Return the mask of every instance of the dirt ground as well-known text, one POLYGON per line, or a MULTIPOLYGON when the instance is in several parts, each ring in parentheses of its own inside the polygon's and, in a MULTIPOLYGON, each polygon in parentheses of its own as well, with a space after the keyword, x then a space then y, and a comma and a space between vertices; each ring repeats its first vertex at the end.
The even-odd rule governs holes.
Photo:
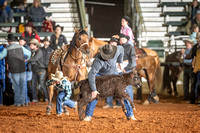
MULTIPOLYGON (((146 106, 139 103, 135 101, 136 111, 134 112, 135 116, 139 121, 128 121, 125 116, 121 109, 103 109, 102 107, 104 104, 104 100, 100 100, 97 105, 91 122, 79 121, 78 112, 74 113, 74 109, 69 109, 70 113, 70 116, 63 115, 57 118, 55 108, 55 102, 51 115, 45 115, 46 105, 42 102, 37 105, 31 105, 27 107, 1 106, 0 109, 0 133, 19 132, 72 132, 70 133, 77 132, 103 132, 101 133, 107 132, 107 133, 115 131, 116 132, 134 132, 138 133, 157 132, 188 132, 200 132, 200 109, 197 105, 187 104, 181 97, 177 98, 170 96, 166 96, 160 95, 160 103, 158 104, 151 103, 150 105, 146 106)), ((143 95, 144 100, 148 95, 143 95)))

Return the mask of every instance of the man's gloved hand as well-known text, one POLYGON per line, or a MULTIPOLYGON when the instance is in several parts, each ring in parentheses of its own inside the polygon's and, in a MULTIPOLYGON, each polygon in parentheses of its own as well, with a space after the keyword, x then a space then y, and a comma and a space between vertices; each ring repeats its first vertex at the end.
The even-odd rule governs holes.
POLYGON ((101 94, 97 91, 92 91, 92 99, 96 98, 97 94, 101 94))

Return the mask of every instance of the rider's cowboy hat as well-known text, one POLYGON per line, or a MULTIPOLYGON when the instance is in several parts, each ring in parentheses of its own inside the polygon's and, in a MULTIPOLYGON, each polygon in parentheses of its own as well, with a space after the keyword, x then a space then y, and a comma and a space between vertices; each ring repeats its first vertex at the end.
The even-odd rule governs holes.
POLYGON ((190 39, 186 39, 188 40, 184 40, 184 44, 185 43, 189 42, 190 44, 195 45, 195 42, 190 39))
POLYGON ((42 46, 37 39, 33 38, 29 43, 30 45, 31 43, 37 45, 38 47, 42 47, 42 46))
POLYGON ((113 45, 109 44, 105 44, 107 45, 102 46, 99 48, 101 57, 105 60, 108 60, 113 59, 117 50, 117 47, 113 45))
POLYGON ((63 72, 61 71, 56 71, 56 73, 55 74, 51 74, 51 76, 53 80, 60 81, 64 78, 67 78, 63 76, 63 72))

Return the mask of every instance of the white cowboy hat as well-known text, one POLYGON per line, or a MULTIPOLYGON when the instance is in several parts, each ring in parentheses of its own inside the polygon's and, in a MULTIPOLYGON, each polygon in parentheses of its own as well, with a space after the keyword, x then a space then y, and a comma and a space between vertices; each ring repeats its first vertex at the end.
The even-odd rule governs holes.
POLYGON ((51 76, 53 80, 60 81, 64 78, 67 78, 63 76, 63 72, 61 71, 56 71, 56 73, 55 74, 51 74, 51 76))
POLYGON ((193 40, 189 39, 183 41, 186 42, 184 43, 188 42, 193 45, 195 45, 195 42, 193 40))
POLYGON ((33 38, 29 43, 30 45, 32 43, 38 46, 38 47, 42 47, 42 46, 37 39, 33 38))

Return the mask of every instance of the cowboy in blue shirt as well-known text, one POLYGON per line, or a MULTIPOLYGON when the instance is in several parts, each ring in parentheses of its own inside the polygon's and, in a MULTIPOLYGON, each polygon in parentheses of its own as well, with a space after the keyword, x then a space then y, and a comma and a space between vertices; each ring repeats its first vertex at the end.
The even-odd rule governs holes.
MULTIPOLYGON (((51 79, 46 83, 48 86, 53 85, 54 85, 54 86, 59 92, 57 96, 57 100, 56 107, 57 116, 61 116, 64 111, 64 114, 69 115, 69 111, 68 113, 66 106, 71 107, 69 108, 74 108, 76 112, 77 108, 77 102, 70 100, 70 99, 72 92, 71 88, 71 84, 67 79, 66 77, 63 77, 63 75, 62 71, 58 71, 54 74, 56 75, 52 74, 51 75, 52 79, 51 79), (64 108, 63 106, 64 104, 64 108)), ((49 107, 51 106, 47 107, 47 114, 50 114, 51 107, 49 107)))
MULTIPOLYGON (((124 51, 123 47, 117 47, 113 45, 108 44, 101 47, 100 48, 100 52, 96 57, 94 62, 93 63, 92 68, 88 75, 89 84, 92 91, 92 97, 94 100, 87 105, 85 113, 85 117, 84 121, 91 121, 91 119, 93 115, 94 110, 98 100, 96 99, 95 99, 98 93, 97 89, 96 88, 95 77, 98 76, 102 76, 109 75, 117 73, 116 67, 116 63, 122 63, 123 61, 124 51)), ((126 99, 124 103, 127 111, 126 115, 128 119, 132 120, 136 120, 133 114, 132 108, 130 104, 126 99)))

